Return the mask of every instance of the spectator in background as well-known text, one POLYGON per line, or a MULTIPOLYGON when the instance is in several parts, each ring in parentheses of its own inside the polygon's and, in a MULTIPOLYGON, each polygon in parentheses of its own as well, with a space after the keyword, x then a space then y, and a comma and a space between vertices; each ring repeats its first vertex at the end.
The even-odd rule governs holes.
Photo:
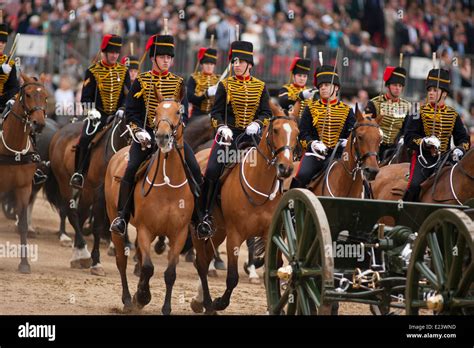
MULTIPOLYGON (((357 102, 356 102, 358 110, 362 111, 365 110, 366 107, 369 100, 369 96, 368 92, 364 89, 360 89, 357 94, 357 102)), ((355 113, 355 104, 353 108, 353 109, 355 113)))
POLYGON ((70 116, 74 115, 74 108, 75 100, 74 91, 72 88, 71 79, 66 75, 61 75, 59 84, 59 88, 54 92, 54 97, 56 105, 56 116, 58 120, 62 116, 70 116))

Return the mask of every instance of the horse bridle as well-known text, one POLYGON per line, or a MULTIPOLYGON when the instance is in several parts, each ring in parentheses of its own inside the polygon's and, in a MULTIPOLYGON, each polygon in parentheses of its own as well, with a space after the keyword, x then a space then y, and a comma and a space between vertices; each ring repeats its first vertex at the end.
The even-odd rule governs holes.
POLYGON ((380 127, 378 124, 366 123, 356 123, 351 131, 351 135, 353 140, 351 143, 351 153, 352 151, 352 147, 354 144, 355 153, 356 157, 357 167, 360 167, 363 162, 369 157, 374 156, 378 159, 376 160, 379 161, 379 156, 377 152, 371 151, 367 152, 362 155, 360 154, 360 150, 356 135, 356 129, 362 127, 374 127, 380 129, 380 127))
MULTIPOLYGON (((180 110, 179 113, 180 115, 177 124, 173 124, 171 120, 168 118, 160 118, 156 124, 155 129, 155 137, 156 135, 156 131, 160 123, 163 122, 167 123, 171 129, 171 136, 173 144, 176 148, 178 148, 177 139, 177 134, 179 129, 183 124, 182 116, 182 112, 180 110)), ((176 101, 173 99, 166 99, 162 101, 176 101)), ((182 108, 178 109, 181 110, 181 109, 182 108)))
MULTIPOLYGON (((257 150, 262 156, 265 160, 268 165, 274 166, 276 163, 278 154, 286 150, 293 152, 297 145, 293 146, 285 145, 275 150, 274 148, 273 135, 273 121, 280 119, 291 121, 295 121, 294 117, 286 116, 275 116, 269 119, 269 127, 266 136, 266 143, 267 147, 270 152, 272 157, 270 159, 263 153, 259 149, 256 145, 257 150), (271 141, 269 138, 268 134, 271 134, 271 141)), ((256 143, 254 137, 252 137, 253 141, 256 143)))
POLYGON ((31 128, 32 123, 30 118, 33 113, 37 111, 43 111, 45 118, 46 116, 46 108, 42 106, 35 106, 29 110, 25 103, 25 88, 32 85, 44 88, 44 85, 38 82, 29 82, 24 84, 20 87, 19 102, 23 109, 23 115, 19 115, 14 112, 13 109, 9 111, 12 115, 20 121, 25 124, 25 127, 30 126, 31 128))

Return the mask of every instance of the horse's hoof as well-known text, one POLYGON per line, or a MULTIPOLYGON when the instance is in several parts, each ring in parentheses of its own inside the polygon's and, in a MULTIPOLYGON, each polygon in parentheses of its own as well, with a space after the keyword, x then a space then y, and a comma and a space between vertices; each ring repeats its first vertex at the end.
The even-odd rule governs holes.
POLYGON ((132 299, 132 302, 134 309, 139 310, 140 310, 145 306, 143 305, 139 302, 138 303, 137 297, 137 293, 135 293, 132 299))
POLYGON ((161 240, 158 240, 155 245, 154 247, 155 253, 159 255, 163 254, 163 253, 166 249, 166 243, 163 241, 162 243, 161 240))
POLYGON ((101 276, 105 276, 106 274, 104 269, 102 265, 100 264, 96 264, 90 268, 90 271, 92 275, 101 276))
POLYGON ((85 259, 79 259, 79 261, 81 268, 86 269, 90 268, 92 265, 92 258, 89 258, 85 259))
POLYGON ((135 265, 133 274, 138 277, 140 277, 140 266, 137 262, 135 265))
POLYGON ((208 277, 215 278, 219 277, 218 276, 218 274, 216 270, 214 268, 213 270, 209 270, 208 273, 208 277))
POLYGON ((29 264, 22 264, 20 263, 18 267, 18 271, 23 274, 30 274, 31 272, 31 268, 29 264))
POLYGON ((64 233, 62 234, 61 234, 59 238, 60 244, 60 246, 65 247, 71 247, 73 243, 72 239, 64 233))
POLYGON ((253 277, 249 277, 249 283, 252 284, 259 284, 261 283, 260 278, 253 277))
POLYGON ((189 249, 191 250, 187 252, 185 256, 185 262, 189 262, 190 263, 194 262, 195 258, 195 254, 193 250, 194 249, 189 249))
POLYGON ((203 313, 206 315, 218 315, 218 312, 216 310, 212 309, 205 309, 207 310, 203 313))
POLYGON ((213 301, 212 306, 213 309, 219 311, 226 309, 228 307, 229 303, 225 303, 222 298, 223 297, 218 297, 220 298, 217 298, 213 301))
POLYGON ((194 313, 203 313, 204 309, 203 303, 198 301, 194 298, 193 298, 190 305, 191 308, 194 313))
POLYGON ((113 257, 117 256, 116 255, 116 251, 114 246, 113 245, 109 245, 108 249, 107 250, 107 255, 113 257))
POLYGON ((128 299, 124 301, 124 306, 122 311, 125 315, 126 314, 133 312, 134 308, 134 306, 130 298, 128 298, 128 299))
POLYGON ((214 265, 217 270, 226 270, 226 267, 224 261, 219 258, 214 260, 214 265))
POLYGON ((70 267, 73 269, 79 269, 83 268, 81 266, 80 260, 74 260, 70 261, 70 267))
POLYGON ((165 315, 170 315, 171 313, 171 307, 169 306, 165 307, 164 305, 162 308, 162 314, 165 315))

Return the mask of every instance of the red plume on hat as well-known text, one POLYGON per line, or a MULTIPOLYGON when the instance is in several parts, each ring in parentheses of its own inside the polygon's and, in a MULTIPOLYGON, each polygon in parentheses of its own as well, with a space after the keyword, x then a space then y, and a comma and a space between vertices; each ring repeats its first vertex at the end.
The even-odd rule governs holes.
POLYGON ((101 50, 103 50, 107 47, 110 40, 112 38, 112 34, 106 34, 103 38, 101 46, 101 50))
POLYGON ((207 48, 203 47, 204 48, 200 48, 198 52, 198 55, 197 56, 199 61, 202 60, 206 52, 207 48))
POLYGON ((387 66, 385 70, 383 75, 383 79, 385 82, 389 80, 392 74, 395 69, 395 67, 391 66, 387 66))
POLYGON ((154 41, 156 35, 152 35, 148 40, 146 44, 145 51, 148 51, 152 45, 153 45, 154 41))
POLYGON ((128 58, 129 57, 126 56, 122 57, 121 62, 121 64, 126 65, 126 63, 128 58))
POLYGON ((300 58, 301 57, 295 56, 293 60, 290 67, 290 72, 291 70, 292 72, 295 67, 297 63, 300 58))

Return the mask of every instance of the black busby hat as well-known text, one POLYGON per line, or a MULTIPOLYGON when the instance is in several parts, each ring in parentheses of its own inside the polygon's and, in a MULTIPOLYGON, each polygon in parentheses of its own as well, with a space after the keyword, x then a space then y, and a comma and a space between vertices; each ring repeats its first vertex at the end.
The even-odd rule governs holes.
POLYGON ((174 50, 174 40, 173 36, 169 35, 159 35, 157 34, 150 37, 146 45, 146 51, 149 51, 149 57, 153 57, 157 55, 168 55, 172 57, 176 56, 175 55, 174 50))
POLYGON ((122 39, 120 36, 112 34, 106 34, 103 38, 101 46, 101 51, 104 52, 113 52, 120 53, 120 52, 122 45, 122 39))
POLYGON ((7 25, 2 23, 1 25, 0 23, 0 41, 5 42, 9 41, 8 40, 8 29, 7 25))
POLYGON ((126 66, 130 69, 139 69, 139 65, 140 63, 138 57, 134 56, 130 56, 126 57, 123 57, 121 63, 126 66))
POLYGON ((200 48, 198 52, 198 59, 200 64, 208 63, 215 64, 217 63, 217 50, 212 48, 200 48))
POLYGON ((398 83, 405 87, 406 75, 406 71, 403 67, 399 67, 387 66, 385 70, 383 77, 383 78, 385 82, 385 86, 387 86, 390 84, 396 84, 398 83))
POLYGON ((253 56, 253 45, 251 42, 245 41, 236 41, 232 42, 230 51, 229 55, 229 59, 232 61, 236 58, 246 61, 251 64, 254 65, 253 56))
POLYGON ((431 69, 428 74, 426 82, 426 90, 430 87, 438 87, 443 90, 449 93, 450 79, 449 71, 444 69, 431 69))
POLYGON ((308 75, 310 73, 311 67, 311 62, 309 59, 299 58, 300 57, 295 57, 290 67, 290 71, 295 75, 296 74, 304 74, 308 75))
POLYGON ((338 77, 337 70, 335 70, 334 66, 328 65, 323 65, 318 67, 317 67, 316 71, 314 75, 314 86, 318 87, 320 84, 325 83, 331 83, 331 82, 335 85, 340 86, 339 75, 338 77))

